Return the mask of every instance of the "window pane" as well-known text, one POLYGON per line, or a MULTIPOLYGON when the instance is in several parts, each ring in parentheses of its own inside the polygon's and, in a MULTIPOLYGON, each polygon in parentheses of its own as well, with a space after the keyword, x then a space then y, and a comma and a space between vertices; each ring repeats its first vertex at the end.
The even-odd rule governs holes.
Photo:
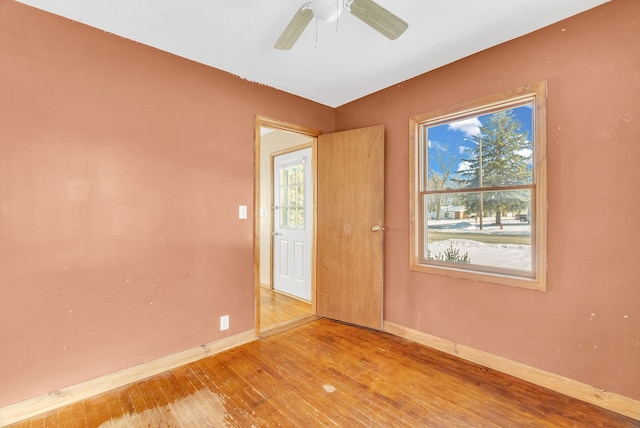
POLYGON ((295 184, 295 171, 293 167, 290 167, 286 169, 288 177, 288 183, 291 184, 295 184))
POLYGON ((305 184, 301 183, 300 184, 297 188, 297 196, 296 194, 297 200, 297 205, 300 207, 304 207, 304 185, 305 184))
POLYGON ((285 207, 281 207, 279 211, 280 213, 280 226, 281 228, 285 228, 289 227, 289 209, 285 207))
POLYGON ((531 218, 530 220, 532 196, 531 190, 517 190, 515 191, 480 192, 425 196, 425 205, 427 210, 424 258, 428 260, 449 263, 457 267, 464 265, 479 265, 497 268, 532 272, 531 218), (479 215, 482 209, 485 215, 479 215))
POLYGON ((296 207, 297 205, 296 195, 297 191, 298 185, 293 185, 288 188, 288 192, 287 205, 291 207, 296 207))
POLYGON ((290 210, 289 208, 289 213, 288 224, 290 228, 294 228, 296 227, 297 209, 295 208, 291 208, 290 210))
POLYGON ((280 169, 281 178, 280 193, 280 200, 282 205, 280 208, 280 227, 285 228, 305 228, 304 205, 304 164, 299 164, 280 169))
POLYGON ((466 119, 432 126, 423 125, 426 130, 426 137, 422 144, 427 144, 427 191, 435 191, 449 189, 463 189, 487 187, 498 187, 533 184, 533 104, 528 104, 466 119))

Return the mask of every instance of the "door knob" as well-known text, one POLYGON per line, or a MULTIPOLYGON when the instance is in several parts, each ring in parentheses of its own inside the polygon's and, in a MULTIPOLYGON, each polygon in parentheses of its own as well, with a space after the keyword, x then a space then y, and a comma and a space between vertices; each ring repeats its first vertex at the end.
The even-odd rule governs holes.
POLYGON ((371 227, 371 231, 376 232, 380 231, 384 231, 386 229, 382 226, 378 225, 375 225, 371 227))

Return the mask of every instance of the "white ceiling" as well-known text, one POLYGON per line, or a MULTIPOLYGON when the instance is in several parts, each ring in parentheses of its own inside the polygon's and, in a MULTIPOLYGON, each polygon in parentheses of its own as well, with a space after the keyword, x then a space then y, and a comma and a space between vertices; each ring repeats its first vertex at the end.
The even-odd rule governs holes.
POLYGON ((399 39, 390 41, 347 12, 341 16, 336 33, 336 23, 318 23, 318 47, 316 41, 315 19, 311 22, 291 51, 276 51, 272 46, 297 10, 306 0, 17 0, 24 3, 112 33, 239 76, 245 79, 279 89, 332 107, 336 107, 493 46, 528 33, 609 1, 605 0, 376 0, 379 4, 408 22, 409 28, 399 39))

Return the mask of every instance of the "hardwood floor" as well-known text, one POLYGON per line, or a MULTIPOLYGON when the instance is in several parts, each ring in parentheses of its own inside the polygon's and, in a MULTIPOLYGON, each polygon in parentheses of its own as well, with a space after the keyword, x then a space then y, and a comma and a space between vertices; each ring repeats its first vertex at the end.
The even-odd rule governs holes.
POLYGON ((17 424, 13 427, 291 427, 638 427, 639 422, 420 345, 388 334, 321 319, 299 327, 253 342, 148 379, 17 424))
POLYGON ((311 304, 306 302, 269 289, 265 287, 261 287, 261 300, 260 323, 262 331, 268 331, 275 330, 280 331, 282 327, 297 320, 301 320, 311 316, 311 304))

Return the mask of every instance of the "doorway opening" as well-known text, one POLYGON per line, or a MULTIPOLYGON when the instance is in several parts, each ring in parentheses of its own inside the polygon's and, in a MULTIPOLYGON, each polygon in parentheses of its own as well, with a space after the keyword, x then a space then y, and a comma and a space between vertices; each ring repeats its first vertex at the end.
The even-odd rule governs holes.
POLYGON ((254 245, 255 307, 256 333, 257 337, 264 337, 315 319, 315 294, 313 252, 315 192, 315 162, 316 138, 320 131, 256 115, 255 124, 255 224, 254 245))

